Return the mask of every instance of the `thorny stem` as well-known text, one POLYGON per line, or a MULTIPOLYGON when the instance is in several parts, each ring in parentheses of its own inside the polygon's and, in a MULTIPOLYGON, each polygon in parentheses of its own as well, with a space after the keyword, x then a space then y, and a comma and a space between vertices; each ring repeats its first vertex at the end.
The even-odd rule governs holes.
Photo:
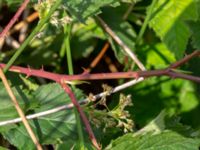
MULTIPOLYGON (((155 76, 168 76, 174 78, 180 78, 184 79, 189 80, 200 83, 200 77, 196 77, 189 75, 181 73, 177 73, 177 72, 168 68, 159 70, 143 71, 137 71, 125 72, 107 73, 86 74, 70 75, 65 75, 48 72, 46 71, 33 69, 20 67, 16 66, 12 66, 9 70, 10 71, 18 73, 26 74, 28 78, 30 76, 35 76, 44 78, 58 82, 62 79, 63 80, 67 83, 67 81, 80 80, 97 80, 116 79, 122 79, 120 78, 127 79, 133 78, 137 79, 140 77, 146 77, 144 78, 155 76)), ((0 64, 0 65, 3 69, 5 66, 5 64, 0 64)))
MULTIPOLYGON (((134 78, 138 79, 140 77, 145 77, 145 78, 153 76, 168 76, 174 78, 180 78, 189 80, 200 83, 200 77, 196 77, 194 76, 176 72, 173 68, 173 66, 176 66, 177 67, 181 65, 186 62, 193 57, 198 56, 200 55, 200 51, 196 50, 198 51, 195 51, 191 54, 186 56, 186 57, 174 64, 165 69, 156 70, 146 71, 135 71, 127 72, 107 73, 103 73, 89 74, 69 75, 65 75, 48 72, 43 70, 39 70, 27 68, 20 67, 16 66, 12 66, 9 70, 15 72, 25 74, 28 76, 35 76, 44 78, 58 82, 60 82, 60 80, 66 81, 79 80, 97 80, 110 79, 129 78, 134 78)), ((4 68, 5 66, 5 64, 0 64, 0 67, 4 68)))
POLYGON ((30 0, 24 0, 24 1, 16 13, 7 25, 4 29, 0 34, 0 39, 1 41, 4 37, 5 38, 6 35, 15 22, 16 22, 23 11, 26 7, 30 0))
MULTIPOLYGON (((73 107, 72 102, 71 104, 68 104, 57 107, 49 110, 34 114, 26 116, 27 119, 32 119, 51 114, 61 111, 68 109, 74 108, 73 107)), ((115 93, 120 91, 124 89, 134 85, 144 80, 141 78, 138 79, 132 80, 116 87, 112 89, 111 93, 115 93)), ((2 126, 10 124, 17 123, 22 121, 21 118, 16 118, 14 119, 0 122, 0 126, 2 126)), ((93 96, 92 99, 94 101, 102 97, 107 95, 107 92, 103 92, 93 96)), ((83 100, 81 100, 80 99, 79 104, 84 104, 88 102, 90 100, 87 98, 83 100)))
MULTIPOLYGON (((187 62, 192 58, 200 55, 200 51, 199 50, 195 51, 191 54, 187 55, 186 57, 181 60, 176 62, 166 69, 159 72, 164 74, 160 74, 160 75, 164 75, 167 74, 172 77, 182 76, 182 78, 183 78, 195 81, 200 83, 200 78, 176 72, 173 71, 173 68, 176 68, 182 65, 187 62)), ((49 79, 48 76, 54 76, 54 79, 58 79, 53 81, 59 82, 60 76, 62 76, 62 75, 50 73, 43 70, 35 70, 35 71, 40 73, 38 75, 30 69, 19 67, 14 66, 10 68, 10 72, 11 71, 19 73, 23 73, 27 75, 28 76, 32 75, 42 77, 49 79), (45 75, 42 74, 44 73, 45 75)), ((31 117, 27 116, 27 119, 31 119, 50 114, 60 111, 65 110, 66 108, 70 108, 74 107, 70 104, 66 105, 64 105, 57 108, 36 114, 31 115, 29 116, 31 117)), ((111 93, 114 93, 131 86, 143 81, 142 77, 137 79, 133 80, 118 86, 111 91, 111 93)), ((22 120, 19 118, 11 120, 1 122, 0 125, 4 125, 14 123, 19 122, 22 120)), ((99 99, 100 97, 105 96, 106 93, 104 92, 93 96, 93 100, 99 99)), ((80 102, 80 104, 85 103, 89 100, 87 99, 85 99, 80 102)), ((5 64, 0 64, 0 68, 1 67, 5 66, 5 64)), ((151 75, 153 75, 152 73, 151 75)), ((53 80, 52 78, 51 80, 53 80)))
MULTIPOLYGON (((32 119, 51 114, 68 109, 69 109, 73 108, 73 104, 71 102, 70 104, 66 104, 61 106, 41 112, 29 115, 26 116, 27 119, 32 119)), ((115 93, 127 88, 136 84, 144 80, 140 78, 138 79, 132 80, 130 81, 113 88, 111 91, 111 93, 115 93)), ((91 97, 92 98, 88 98, 78 101, 80 105, 81 104, 85 104, 91 101, 91 100, 94 101, 102 97, 107 95, 107 92, 103 92, 101 93, 100 93, 91 97)), ((22 121, 21 118, 16 118, 14 119, 5 121, 1 121, 0 124, 0 126, 2 126, 10 124, 17 123, 22 121)))
MULTIPOLYGON (((45 70, 36 70, 28 68, 25 68, 14 66, 10 68, 10 71, 12 71, 26 74, 28 76, 36 76, 45 78, 53 80, 60 83, 63 88, 68 94, 72 101, 72 102, 79 112, 82 118, 93 144, 98 149, 100 149, 93 132, 91 128, 88 120, 82 109, 76 99, 74 94, 66 83, 65 81, 72 80, 87 80, 104 79, 125 78, 131 78, 133 77, 137 79, 140 77, 144 77, 157 76, 166 75, 171 77, 180 78, 191 80, 200 83, 200 78, 189 75, 184 74, 173 71, 172 69, 177 67, 188 61, 195 56, 199 56, 200 52, 200 51, 196 51, 196 52, 182 60, 179 61, 172 65, 168 68, 160 70, 146 71, 144 71, 145 69, 146 68, 142 67, 141 63, 138 63, 139 66, 143 71, 132 72, 128 72, 110 73, 96 74, 76 75, 68 75, 70 76, 56 74, 44 71, 45 70), (52 78, 47 77, 50 75, 54 75, 53 76, 52 78), (40 74, 43 75, 43 76, 38 75, 40 74)), ((18 51, 20 52, 15 54, 11 59, 6 66, 4 64, 0 64, 0 67, 4 67, 4 71, 7 71, 9 68, 21 53, 23 51, 27 44, 24 44, 25 46, 22 45, 18 51)), ((34 36, 31 37, 32 33, 28 38, 30 38, 29 43, 31 40, 34 36)), ((74 69, 70 68, 71 72, 70 74, 73 74, 73 70, 74 69)), ((23 117, 21 117, 23 122, 24 119, 25 119, 27 123, 28 123, 25 117, 25 115, 23 120, 23 117)), ((9 23, 8 25, 9 27, 9 24, 13 25, 15 23, 9 23)), ((0 34, 0 39, 2 35, 4 31, 0 34)), ((29 0, 25 0, 23 4, 27 1, 29 2, 29 0)), ((3 74, 2 70, 0 68, 0 72, 3 74)), ((70 59, 67 63, 72 62, 70 59)), ((40 146, 39 142, 38 144, 37 142, 37 147, 39 143, 39 147, 40 146)), ((18 14, 16 12, 16 14, 14 17, 18 14)), ((44 24, 47 20, 47 18, 45 22, 44 20, 44 24)), ((9 28, 8 30, 4 33, 8 32, 9 28)), ((137 62, 137 57, 136 59, 136 64, 137 62)), ((35 29, 39 26, 40 25, 38 25, 35 29)), ((29 133, 30 128, 29 130, 27 129, 29 133)), ((123 48, 123 44, 122 42, 122 46, 123 48)))
POLYGON ((33 142, 37 148, 38 150, 42 150, 42 146, 40 144, 33 131, 28 122, 24 113, 20 107, 18 102, 8 82, 4 74, 2 69, 0 67, 0 76, 5 87, 5 88, 7 91, 17 111, 22 120, 23 123, 25 127, 33 142))
POLYGON ((98 143, 97 142, 91 127, 89 122, 79 103, 78 103, 74 94, 66 83, 65 83, 62 79, 60 83, 61 85, 65 91, 67 93, 68 93, 69 96, 72 102, 77 109, 78 111, 79 112, 84 124, 85 124, 86 129, 92 142, 96 149, 97 148, 99 150, 100 148, 98 143))

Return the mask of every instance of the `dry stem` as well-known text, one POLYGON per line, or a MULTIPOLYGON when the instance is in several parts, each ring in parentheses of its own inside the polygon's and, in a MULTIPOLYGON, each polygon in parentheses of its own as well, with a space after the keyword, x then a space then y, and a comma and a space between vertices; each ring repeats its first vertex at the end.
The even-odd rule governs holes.
POLYGON ((89 68, 84 71, 84 73, 89 73, 91 70, 92 69, 97 65, 104 55, 106 51, 107 51, 109 47, 109 43, 107 41, 104 46, 101 50, 100 52, 95 58, 90 65, 89 68))
POLYGON ((35 135, 28 122, 21 108, 20 107, 18 102, 10 86, 9 85, 9 84, 1 68, 0 69, 0 76, 5 87, 15 107, 18 113, 21 118, 24 125, 31 138, 38 150, 42 150, 42 147, 38 141, 35 135))
POLYGON ((146 70, 144 66, 133 52, 118 36, 113 32, 115 31, 111 31, 113 30, 105 23, 103 19, 97 16, 97 18, 106 32, 115 40, 115 42, 119 44, 123 49, 133 60, 138 66, 141 70, 146 70))
POLYGON ((8 34, 12 34, 17 31, 21 29, 26 23, 29 23, 33 21, 38 18, 38 12, 35 12, 33 13, 26 18, 26 19, 21 21, 14 26, 10 31, 9 33, 8 31, 8 34))

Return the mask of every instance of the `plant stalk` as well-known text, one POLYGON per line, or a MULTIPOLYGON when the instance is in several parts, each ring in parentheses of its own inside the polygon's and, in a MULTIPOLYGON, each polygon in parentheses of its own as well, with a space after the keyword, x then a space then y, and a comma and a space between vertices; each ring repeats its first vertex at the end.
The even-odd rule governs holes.
MULTIPOLYGON (((65 37, 65 41, 64 41, 66 52, 67 59, 68 69, 68 73, 71 75, 75 74, 74 73, 73 69, 73 65, 71 53, 70 42, 70 37, 72 25, 70 24, 64 27, 65 37)), ((76 108, 77 107, 74 107, 74 111, 76 119, 77 125, 78 134, 80 143, 80 148, 83 147, 84 147, 84 140, 83 131, 82 129, 80 117, 78 112, 76 108)), ((75 88, 72 84, 72 89, 76 89, 75 88)))
POLYGON ((141 29, 138 36, 136 40, 136 43, 137 45, 140 41, 147 27, 149 21, 151 17, 153 9, 157 1, 158 0, 153 0, 153 1, 150 7, 150 10, 146 17, 141 29))
POLYGON ((38 24, 28 37, 23 43, 21 46, 15 53, 8 62, 5 68, 4 69, 4 73, 6 73, 10 67, 21 54, 25 49, 27 46, 36 35, 42 28, 45 24, 46 23, 47 23, 51 16, 54 12, 59 6, 62 1, 63 0, 57 0, 50 10, 47 16, 38 23, 38 24))

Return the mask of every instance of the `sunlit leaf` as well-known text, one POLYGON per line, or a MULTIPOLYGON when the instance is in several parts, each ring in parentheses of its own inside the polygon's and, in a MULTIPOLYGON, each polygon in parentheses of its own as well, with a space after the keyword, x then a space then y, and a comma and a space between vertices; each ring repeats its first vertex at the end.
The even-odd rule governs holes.
POLYGON ((189 30, 187 26, 184 21, 189 20, 196 20, 198 16, 197 11, 197 6, 196 1, 192 0, 165 0, 161 1, 158 1, 153 9, 152 19, 150 20, 149 24, 150 26, 156 33, 166 45, 176 56, 178 58, 182 57, 186 47, 190 34, 189 30))

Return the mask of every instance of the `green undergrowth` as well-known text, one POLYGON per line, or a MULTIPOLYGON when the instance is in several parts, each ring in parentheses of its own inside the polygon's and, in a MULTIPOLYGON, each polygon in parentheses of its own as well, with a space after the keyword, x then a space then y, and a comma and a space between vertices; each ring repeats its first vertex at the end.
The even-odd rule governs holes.
MULTIPOLYGON (((40 14, 38 21, 29 24, 26 38, 19 49, 15 50, 7 43, 0 49, 0 62, 10 65, 30 66, 30 68, 40 69, 44 65, 44 70, 56 73, 69 74, 83 73, 84 68, 88 68, 93 59, 99 54, 105 43, 109 42, 110 46, 104 56, 91 73, 110 72, 113 64, 117 71, 134 71, 139 69, 129 56, 105 30, 95 16, 101 17, 107 25, 125 45, 133 51, 148 70, 163 69, 197 49, 200 49, 200 0, 153 0, 149 1, 137 0, 44 0, 40 3, 35 0, 31 0, 28 6, 30 12, 36 11, 40 14)), ((111 150, 188 150, 198 150, 200 146, 200 122, 199 118, 200 108, 200 85, 191 81, 160 76, 148 78, 137 84, 114 94, 110 94, 112 88, 128 81, 123 79, 115 80, 101 80, 85 82, 72 82, 72 88, 77 100, 81 101, 103 91, 109 93, 97 101, 81 105, 90 122, 95 135, 102 149, 111 150)), ((53 148, 57 150, 70 149, 95 149, 92 144, 78 113, 71 108, 65 108, 60 111, 28 120, 28 121, 40 143, 47 149, 53 148)), ((26 115, 39 113, 70 104, 71 100, 58 83, 43 79, 21 75, 7 71, 6 75, 20 106, 26 115)), ((21 122, 3 125, 1 123, 5 121, 14 119, 19 117, 4 86, 0 82, 0 145, 0 149, 22 149, 33 150, 35 146, 21 122)), ((7 12, 11 17, 23 1, 21 0, 0 0, 0 21, 2 25, 7 23, 7 12)), ((176 70, 194 76, 200 76, 200 60, 198 56, 176 70)), ((13 37, 16 41, 19 34, 14 33, 13 37)))

